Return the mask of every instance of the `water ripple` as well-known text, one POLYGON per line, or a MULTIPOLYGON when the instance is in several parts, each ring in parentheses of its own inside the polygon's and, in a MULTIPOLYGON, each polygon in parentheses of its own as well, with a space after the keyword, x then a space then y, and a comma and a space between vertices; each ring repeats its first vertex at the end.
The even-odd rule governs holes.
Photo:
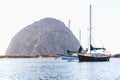
POLYGON ((23 58, 25 59, 0 59, 0 80, 120 80, 120 69, 119 65, 120 63, 120 59, 118 58, 114 58, 110 60, 110 62, 77 62, 70 62, 64 61, 60 59, 55 60, 54 58, 48 58, 50 59, 45 58, 41 59, 37 58, 27 59, 23 58))

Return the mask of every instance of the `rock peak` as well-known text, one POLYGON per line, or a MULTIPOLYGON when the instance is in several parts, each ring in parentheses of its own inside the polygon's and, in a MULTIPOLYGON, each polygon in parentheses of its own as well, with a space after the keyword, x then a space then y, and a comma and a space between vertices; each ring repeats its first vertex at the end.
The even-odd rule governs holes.
POLYGON ((79 46, 80 48, 80 44, 79 42, 70 30, 65 25, 62 21, 52 18, 46 18, 42 19, 38 21, 37 21, 30 25, 24 28, 15 35, 11 41, 6 52, 7 55, 31 55, 35 54, 39 55, 39 54, 41 55, 46 54, 44 55, 49 54, 62 54, 67 53, 67 51, 68 49, 73 50, 78 50, 79 46))

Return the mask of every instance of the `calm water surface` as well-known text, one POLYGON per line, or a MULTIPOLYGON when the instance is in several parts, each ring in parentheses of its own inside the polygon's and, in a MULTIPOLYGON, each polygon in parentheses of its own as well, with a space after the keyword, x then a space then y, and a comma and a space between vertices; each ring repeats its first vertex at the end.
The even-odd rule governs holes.
POLYGON ((64 61, 60 59, 48 58, 37 58, 25 59, 27 58, 19 59, 9 59, 5 58, 7 59, 0 59, 0 80, 120 80, 120 58, 111 58, 109 62, 80 62, 80 63, 76 61, 77 62, 70 62, 64 61))

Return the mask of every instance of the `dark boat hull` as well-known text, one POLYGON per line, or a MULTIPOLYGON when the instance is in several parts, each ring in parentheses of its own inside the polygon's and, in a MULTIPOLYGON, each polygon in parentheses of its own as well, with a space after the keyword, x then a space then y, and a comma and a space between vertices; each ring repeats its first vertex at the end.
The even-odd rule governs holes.
POLYGON ((96 62, 105 61, 109 61, 110 57, 111 56, 105 56, 101 57, 103 56, 99 57, 90 56, 82 55, 78 55, 79 62, 96 62))

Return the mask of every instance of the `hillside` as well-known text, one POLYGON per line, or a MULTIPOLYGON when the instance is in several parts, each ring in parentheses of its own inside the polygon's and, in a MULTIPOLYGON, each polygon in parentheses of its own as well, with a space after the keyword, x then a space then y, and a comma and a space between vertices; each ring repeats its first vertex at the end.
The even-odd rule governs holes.
POLYGON ((77 51, 80 46, 80 43, 79 42, 73 34, 68 27, 66 27, 64 23, 59 20, 51 18, 45 18, 43 19, 42 19, 33 23, 34 24, 29 25, 21 30, 14 36, 9 45, 6 52, 6 55, 35 55, 58 54, 62 54, 67 53, 67 51, 68 49, 77 51))

